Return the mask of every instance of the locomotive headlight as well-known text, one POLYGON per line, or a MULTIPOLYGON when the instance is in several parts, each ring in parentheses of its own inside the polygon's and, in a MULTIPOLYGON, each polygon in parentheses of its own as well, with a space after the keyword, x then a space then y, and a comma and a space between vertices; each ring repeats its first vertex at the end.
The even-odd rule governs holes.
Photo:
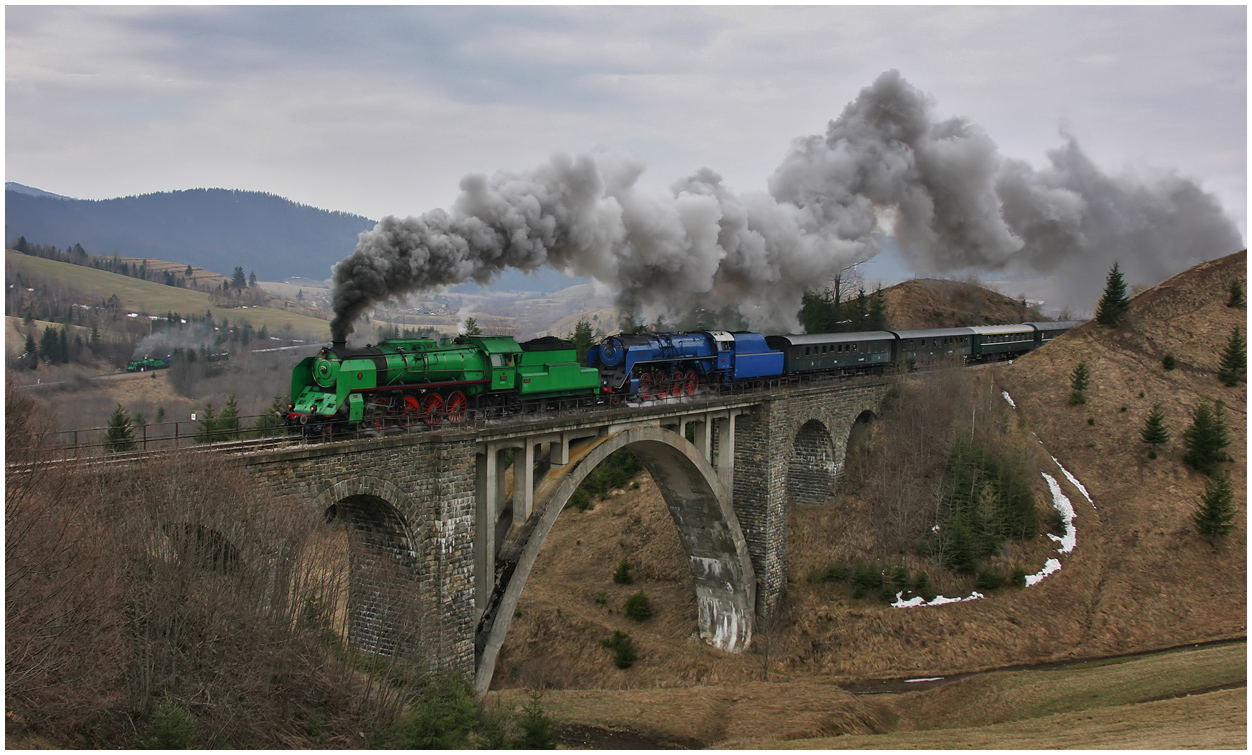
POLYGON ((314 362, 312 366, 313 377, 316 383, 323 387, 330 387, 334 385, 338 370, 338 364, 328 359, 319 356, 314 362))

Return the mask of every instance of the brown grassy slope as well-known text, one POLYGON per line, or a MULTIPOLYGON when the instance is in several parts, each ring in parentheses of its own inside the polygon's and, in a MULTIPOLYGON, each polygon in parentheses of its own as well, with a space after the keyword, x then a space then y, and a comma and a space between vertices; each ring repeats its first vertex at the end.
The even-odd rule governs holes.
POLYGON ((1084 655, 1165 645, 1246 632, 1247 535, 1246 522, 1246 383, 1228 389, 1216 379, 1219 356, 1233 326, 1244 327, 1246 311, 1224 307, 1230 279, 1246 279, 1246 251, 1194 267, 1131 299, 1131 314, 1117 331, 1089 322, 1004 370, 999 379, 1017 402, 1021 415, 1055 457, 1085 485, 1094 498, 1095 508, 1071 494, 1079 514, 1078 554, 1059 579, 1048 580, 1038 588, 1051 610, 1064 611, 1079 622, 1073 634, 1076 652, 1084 655), (1216 553, 1194 534, 1191 517, 1204 486, 1203 478, 1182 464, 1182 431, 1189 423, 1192 409, 1203 398, 1225 400, 1234 462, 1227 466, 1235 484, 1237 515, 1229 540, 1216 553), (1149 461, 1138 433, 1153 402, 1162 402, 1173 437, 1158 459, 1149 461), (1094 373, 1086 406, 1068 406, 1069 374, 1083 360, 1094 373), (1180 368, 1166 373, 1159 358, 1168 350, 1179 356, 1180 368))
MULTIPOLYGON (((771 665, 770 680, 840 679, 900 675, 925 676, 979 668, 1156 647, 1245 633, 1246 585, 1246 387, 1224 388, 1215 379, 1217 356, 1231 326, 1243 322, 1244 312, 1223 307, 1230 276, 1247 274, 1244 254, 1202 265, 1134 298, 1127 325, 1115 332, 1088 324, 1012 365, 979 372, 1013 394, 1022 423, 1093 493, 1094 509, 1042 453, 1040 469, 1057 479, 1077 510, 1078 549, 1062 559, 1063 571, 1026 590, 1004 590, 985 600, 920 610, 895 610, 874 601, 854 601, 838 588, 807 583, 807 570, 825 558, 870 548, 863 505, 846 497, 791 512, 791 612, 771 665), (1204 481, 1181 464, 1181 432, 1199 396, 1223 397, 1228 407, 1239 510, 1236 531, 1217 555, 1191 531, 1191 515, 1204 481), (1137 432, 1154 401, 1164 402, 1174 438, 1158 460, 1149 462, 1137 432), (1085 407, 1068 406, 1068 374, 1082 358, 1095 373, 1085 407), (1164 373, 1154 350, 1174 350, 1184 367, 1164 373)), ((761 678, 760 655, 729 656, 688 639, 695 625, 689 586, 675 582, 647 588, 661 616, 686 618, 662 632, 621 618, 620 601, 633 589, 617 588, 608 580, 615 562, 646 544, 655 550, 641 560, 659 572, 681 576, 685 569, 672 522, 654 486, 649 485, 585 515, 567 511, 558 521, 523 595, 523 617, 513 625, 497 670, 497 687, 527 682, 526 668, 552 669, 547 685, 569 688, 667 686, 761 678), (614 628, 629 631, 639 640, 641 660, 636 668, 620 673, 597 643, 614 628), (607 590, 615 615, 594 603, 595 593, 607 590)), ((1019 555, 1036 569, 1052 554, 1051 542, 1042 538, 1019 547, 1019 555)), ((1035 494, 1042 507, 1050 501, 1045 482, 1035 475, 1035 494)))
POLYGON ((889 327, 896 329, 959 327, 975 325, 1014 324, 1026 321, 1045 319, 1036 311, 1024 306, 1021 302, 971 283, 932 279, 912 279, 883 290, 888 316, 889 327))
MULTIPOLYGON (((935 748, 979 747, 985 749, 1090 747, 1243 747, 1246 743, 1246 644, 1242 642, 1117 659, 1005 672, 990 672, 928 685, 902 685, 880 694, 854 695, 836 686, 818 682, 755 682, 694 687, 686 689, 546 691, 542 701, 562 730, 574 732, 585 726, 633 738, 641 746, 673 745, 724 749, 935 748)), ((518 704, 528 701, 525 690, 499 692, 499 699, 518 704)))
POLYGON ((647 473, 637 476, 641 488, 620 490, 584 513, 572 508, 564 510, 549 535, 527 583, 496 665, 493 688, 522 687, 621 689, 708 684, 752 678, 754 660, 718 651, 691 637, 696 630, 694 586, 671 515, 647 473), (625 671, 614 667, 611 652, 601 647, 601 639, 621 630, 632 636, 639 655, 635 665, 625 671), (621 610, 626 597, 642 589, 649 597, 654 616, 642 624, 626 617, 621 610), (635 583, 628 585, 613 584, 612 575, 623 556, 634 565, 635 583), (605 603, 595 602, 601 592, 605 603))

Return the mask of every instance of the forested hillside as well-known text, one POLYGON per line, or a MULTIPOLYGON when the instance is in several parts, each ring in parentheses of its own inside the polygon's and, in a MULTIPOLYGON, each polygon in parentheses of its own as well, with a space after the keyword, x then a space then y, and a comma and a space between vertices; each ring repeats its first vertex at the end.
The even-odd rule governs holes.
POLYGON ((331 266, 356 248, 357 234, 374 226, 373 219, 301 205, 271 194, 223 189, 195 189, 103 200, 81 200, 38 196, 6 189, 5 239, 11 241, 23 235, 29 243, 67 247, 80 243, 89 254, 145 258, 172 259, 229 275, 235 266, 244 265, 266 281, 298 276, 320 280, 329 277, 331 266))

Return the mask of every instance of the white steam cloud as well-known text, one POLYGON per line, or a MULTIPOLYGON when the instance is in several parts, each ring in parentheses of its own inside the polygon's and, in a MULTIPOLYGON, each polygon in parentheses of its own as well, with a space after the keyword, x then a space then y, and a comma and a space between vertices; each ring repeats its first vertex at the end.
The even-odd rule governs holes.
POLYGON ((472 280, 486 284, 507 267, 533 271, 544 264, 572 275, 591 277, 618 291, 617 306, 632 316, 677 318, 698 308, 737 311, 754 329, 795 330, 802 292, 824 284, 842 269, 878 251, 882 218, 890 218, 894 235, 914 272, 932 274, 971 268, 991 272, 1015 264, 1072 278, 1071 302, 1088 304, 1098 291, 1105 272, 1116 259, 1132 281, 1155 282, 1194 263, 1240 250, 1243 238, 1213 195, 1171 172, 1148 177, 1103 175, 1068 136, 1043 171, 1000 155, 992 139, 965 119, 934 120, 932 100, 893 70, 881 75, 829 125, 826 135, 798 138, 769 182, 769 193, 733 194, 714 171, 704 169, 674 183, 668 196, 648 196, 635 187, 644 165, 622 157, 558 155, 530 173, 466 176, 452 208, 403 219, 388 217, 360 237, 357 249, 333 269, 334 341, 346 340, 356 319, 375 302, 416 291, 472 280))

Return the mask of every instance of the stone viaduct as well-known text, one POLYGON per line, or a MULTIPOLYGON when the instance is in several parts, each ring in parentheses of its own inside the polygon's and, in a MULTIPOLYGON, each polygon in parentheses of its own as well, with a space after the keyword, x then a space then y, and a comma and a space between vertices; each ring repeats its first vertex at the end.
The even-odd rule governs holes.
POLYGON ((833 491, 853 426, 877 414, 887 381, 870 376, 785 387, 766 392, 701 396, 668 403, 513 417, 472 427, 448 427, 387 437, 238 452, 261 500, 290 497, 345 525, 351 534, 347 620, 350 642, 368 651, 403 655, 471 677, 480 691, 486 691, 516 606, 545 539, 575 489, 603 458, 621 448, 630 448, 653 476, 674 519, 696 587, 699 635, 709 644, 733 653, 749 646, 755 616, 767 616, 775 609, 787 583, 787 506, 825 501, 833 491))

